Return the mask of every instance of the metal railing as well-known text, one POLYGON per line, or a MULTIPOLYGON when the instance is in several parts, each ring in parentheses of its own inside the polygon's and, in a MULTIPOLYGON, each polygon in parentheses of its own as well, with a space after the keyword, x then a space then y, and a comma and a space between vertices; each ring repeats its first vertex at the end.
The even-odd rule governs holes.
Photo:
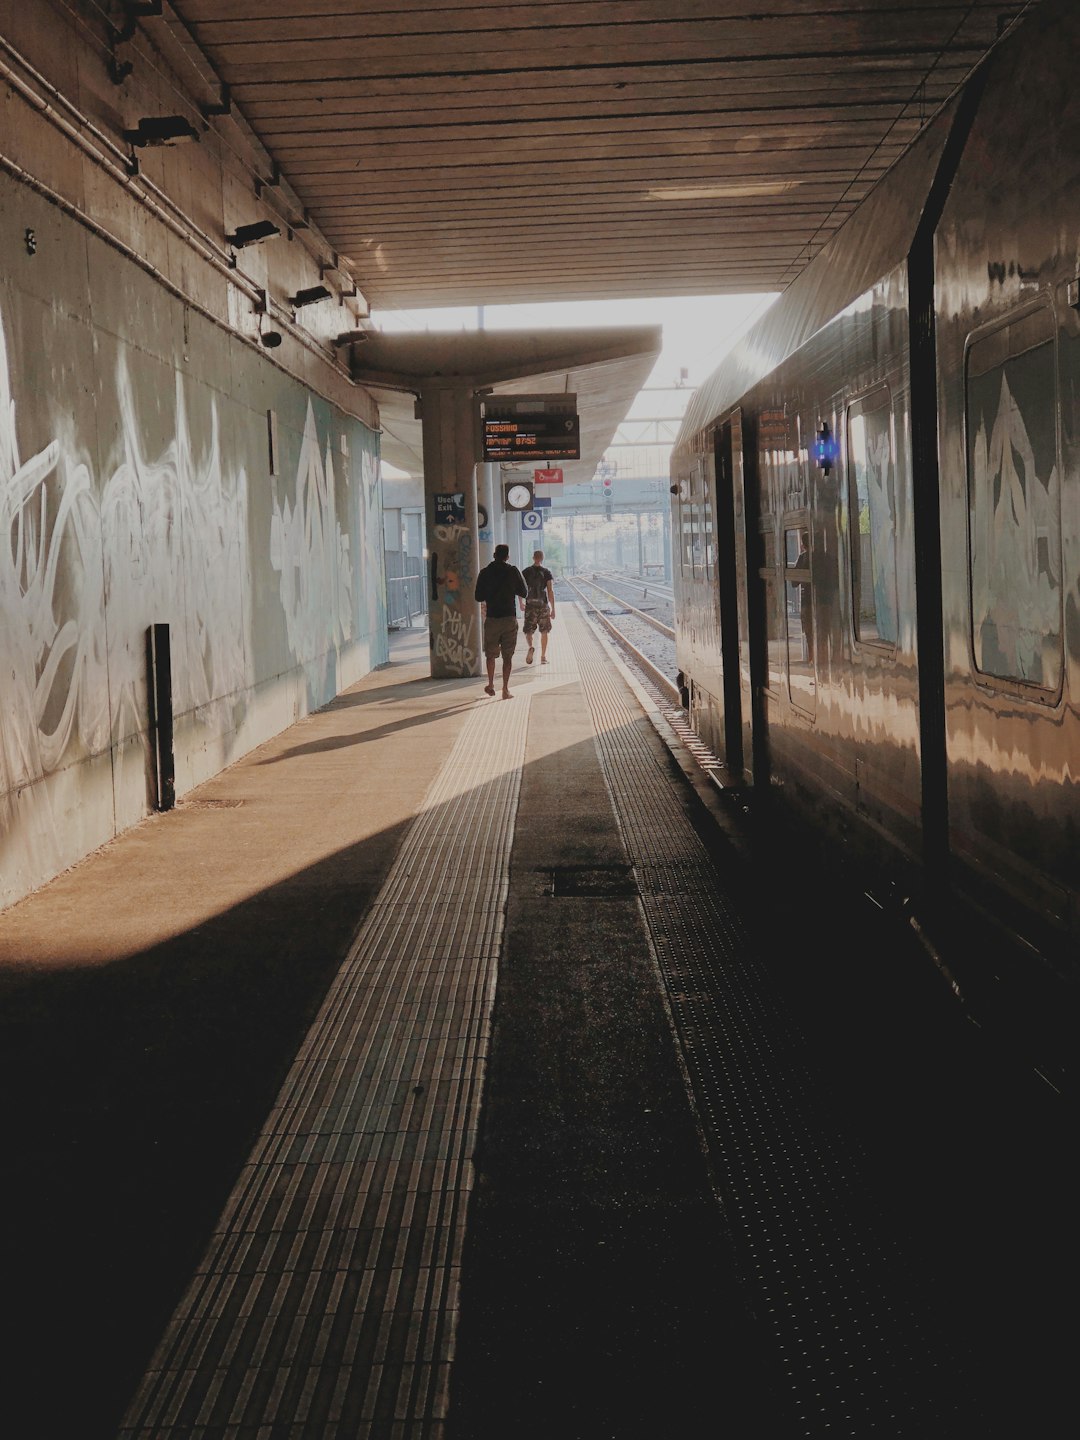
POLYGON ((414 617, 425 614, 423 583, 423 577, 418 574, 387 578, 387 620, 388 628, 413 628, 414 617))

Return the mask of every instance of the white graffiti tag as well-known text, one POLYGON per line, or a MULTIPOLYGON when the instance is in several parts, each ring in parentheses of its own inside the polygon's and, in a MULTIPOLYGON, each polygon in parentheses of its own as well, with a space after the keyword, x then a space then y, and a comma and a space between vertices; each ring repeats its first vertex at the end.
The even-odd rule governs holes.
POLYGON ((5 695, 0 733, 0 794, 7 796, 14 787, 26 785, 57 766, 78 726, 87 742, 100 744, 109 733, 105 686, 85 684, 88 672, 97 680, 102 679, 104 631, 100 573, 100 522, 85 463, 67 464, 57 438, 23 463, 20 458, 5 338, 0 325, 0 520, 4 541, 0 546, 0 674, 5 695), (67 604, 58 595, 61 555, 67 555, 74 585, 67 575, 67 604))
POLYGON ((322 655, 330 645, 349 640, 353 632, 353 577, 348 534, 342 530, 337 517, 333 457, 329 442, 322 457, 313 409, 309 399, 292 503, 286 500, 282 511, 275 498, 270 537, 270 561, 280 575, 279 590, 286 623, 287 641, 294 655, 307 661, 322 655))
MULTIPOLYGON (((212 401, 203 455, 194 452, 182 379, 175 383, 175 434, 156 460, 144 454, 133 385, 122 353, 116 370, 119 447, 107 480, 97 487, 72 412, 62 409, 63 396, 51 397, 53 437, 25 462, 19 456, 16 387, 0 317, 0 687, 4 696, 0 730, 0 836, 16 841, 15 816, 25 825, 21 845, 15 844, 16 865, 27 877, 45 877, 71 858, 71 840, 53 809, 52 791, 36 783, 51 775, 73 774, 72 763, 103 753, 146 729, 145 633, 148 623, 167 620, 173 628, 173 707, 208 724, 213 703, 223 703, 249 682, 244 618, 248 582, 246 478, 242 469, 229 478, 223 472, 216 407, 212 401)), ((102 813, 112 816, 111 798, 102 813)))
POLYGON ((476 656, 472 633, 472 623, 455 607, 444 603, 434 647, 435 654, 449 666, 457 669, 463 675, 470 675, 476 656))

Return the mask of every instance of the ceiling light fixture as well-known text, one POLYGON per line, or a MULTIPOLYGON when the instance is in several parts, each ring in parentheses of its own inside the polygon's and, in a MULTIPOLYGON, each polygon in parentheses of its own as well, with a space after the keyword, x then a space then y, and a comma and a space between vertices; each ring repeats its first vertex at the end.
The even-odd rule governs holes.
POLYGON ((143 117, 139 120, 136 128, 123 130, 124 137, 134 147, 156 146, 169 145, 199 139, 199 132, 184 115, 167 115, 154 117, 143 117))
POLYGON ((724 184, 711 184, 699 186, 665 186, 648 189, 645 193, 645 198, 651 200, 668 200, 733 199, 781 195, 798 186, 801 182, 797 180, 771 182, 735 182, 724 184))
POLYGON ((324 286, 318 285, 300 290, 294 295, 289 298, 290 304, 295 308, 300 308, 330 298, 332 292, 324 286))
POLYGON ((227 242, 236 248, 243 248, 257 244, 278 236, 282 233, 280 228, 269 220, 262 220, 248 224, 237 226, 236 230, 225 237, 227 242))

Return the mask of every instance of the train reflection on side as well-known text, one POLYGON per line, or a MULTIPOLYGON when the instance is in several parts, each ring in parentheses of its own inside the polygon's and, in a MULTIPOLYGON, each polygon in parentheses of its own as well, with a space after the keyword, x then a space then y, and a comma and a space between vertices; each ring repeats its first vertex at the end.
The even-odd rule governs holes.
POLYGON ((1059 1089, 1075 1084, 1077 948, 1080 927, 1080 111, 1073 97, 1080 14, 1072 0, 1049 0, 1016 25, 808 267, 692 398, 671 461, 678 662, 694 727, 724 759, 729 782, 752 793, 754 806, 820 833, 823 851, 902 906, 977 1012, 1000 1025, 1059 1089))

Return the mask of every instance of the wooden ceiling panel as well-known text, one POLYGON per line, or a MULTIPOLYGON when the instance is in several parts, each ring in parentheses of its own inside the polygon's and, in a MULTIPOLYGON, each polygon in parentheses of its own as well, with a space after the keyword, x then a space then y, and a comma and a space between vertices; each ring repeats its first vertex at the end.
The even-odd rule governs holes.
POLYGON ((756 12, 730 0, 474 0, 418 6, 411 0, 172 0, 172 8, 326 239, 347 261, 361 291, 374 308, 781 289, 794 278, 998 38, 1003 26, 1033 6, 984 0, 833 0, 827 5, 778 0, 756 12))

